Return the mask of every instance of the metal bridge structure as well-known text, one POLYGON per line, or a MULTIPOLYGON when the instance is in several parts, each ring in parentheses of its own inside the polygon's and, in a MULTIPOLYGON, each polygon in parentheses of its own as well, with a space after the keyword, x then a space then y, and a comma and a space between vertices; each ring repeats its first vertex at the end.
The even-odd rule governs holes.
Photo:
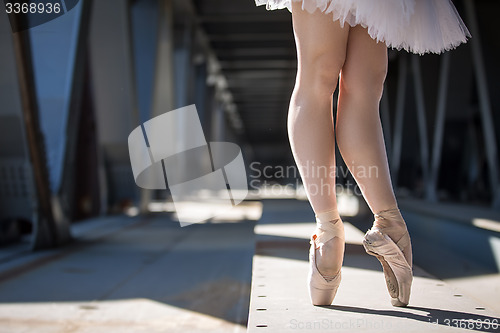
MULTIPOLYGON (((294 84, 297 64, 290 12, 286 10, 267 11, 250 0, 79 0, 58 18, 25 30, 13 32, 14 19, 0 10, 0 247, 6 251, 0 258, 0 267, 23 253, 72 247, 85 220, 106 221, 117 216, 147 217, 158 207, 167 207, 172 200, 169 190, 141 189, 135 182, 129 154, 128 137, 133 130, 153 118, 194 103, 207 142, 233 142, 241 148, 249 179, 262 177, 262 170, 291 169, 295 166, 289 146, 286 127, 289 100, 294 84)), ((441 278, 475 274, 459 270, 449 276, 442 262, 457 260, 475 272, 497 274, 500 269, 500 193, 499 153, 500 139, 500 41, 496 19, 500 3, 488 0, 454 0, 455 4, 473 36, 467 43, 442 55, 414 55, 403 51, 389 50, 389 68, 380 111, 393 182, 416 247, 423 249, 414 256, 419 265, 441 278), (454 243, 454 238, 472 236, 472 240, 465 249, 454 243), (478 262, 486 268, 475 267, 478 262)), ((287 258, 280 250, 269 246, 268 239, 257 234, 255 263, 270 271, 274 263, 261 256, 276 251, 276 258, 287 258)), ((281 188, 292 187, 296 192, 285 200, 300 198, 300 177, 296 174, 268 176, 267 184, 281 188)), ((252 305, 265 300, 257 298, 260 274, 253 270, 252 305)), ((251 308, 251 324, 259 325, 258 320, 273 322, 272 317, 258 317, 263 313, 251 308)), ((257 189, 251 187, 251 202, 273 202, 269 197, 256 195, 257 189)), ((338 178, 338 184, 355 184, 352 175, 344 174, 338 178)), ((285 206, 277 205, 277 213, 296 209, 291 200, 285 206)), ((193 134, 186 131, 176 139, 180 145, 193 134)), ((368 227, 366 220, 352 217, 356 226, 368 227)), ((264 227, 275 215, 263 215, 264 227)), ((297 241, 282 246, 296 249, 297 241)), ((346 167, 338 154, 337 165, 346 167)))

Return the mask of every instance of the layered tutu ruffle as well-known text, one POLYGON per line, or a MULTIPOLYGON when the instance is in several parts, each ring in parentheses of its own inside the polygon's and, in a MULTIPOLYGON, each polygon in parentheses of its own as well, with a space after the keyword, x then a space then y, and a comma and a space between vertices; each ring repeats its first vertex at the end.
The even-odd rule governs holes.
POLYGON ((439 53, 452 49, 465 42, 470 37, 470 33, 459 15, 451 0, 255 0, 256 5, 265 5, 268 10, 282 9, 286 8, 291 12, 291 1, 302 3, 302 9, 311 13, 317 10, 332 15, 334 21, 339 21, 342 27, 346 23, 352 26, 360 25, 367 28, 370 35, 373 39, 383 42, 389 47, 418 54, 431 53, 439 53))

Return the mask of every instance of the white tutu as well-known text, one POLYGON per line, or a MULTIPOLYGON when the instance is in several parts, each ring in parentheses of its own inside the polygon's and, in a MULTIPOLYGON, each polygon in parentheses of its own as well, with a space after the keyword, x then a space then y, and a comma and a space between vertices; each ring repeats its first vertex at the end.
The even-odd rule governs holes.
POLYGON ((387 46, 398 50, 403 49, 416 54, 437 53, 452 49, 465 42, 470 35, 468 30, 457 11, 451 0, 255 0, 256 5, 265 5, 268 10, 287 8, 291 12, 291 1, 302 2, 302 9, 306 10, 311 13, 318 9, 327 14, 332 14, 334 22, 338 20, 343 27, 346 22, 351 26, 359 25, 368 28, 368 32, 373 39, 384 42, 387 46))

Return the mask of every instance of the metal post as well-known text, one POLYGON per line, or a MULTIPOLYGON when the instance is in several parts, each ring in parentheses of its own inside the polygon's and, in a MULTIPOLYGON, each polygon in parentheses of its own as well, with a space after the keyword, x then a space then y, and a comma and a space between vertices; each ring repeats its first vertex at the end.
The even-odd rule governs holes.
POLYGON ((433 140, 432 153, 432 157, 429 175, 429 179, 427 184, 426 195, 427 200, 432 201, 437 201, 438 199, 436 191, 437 189, 437 184, 441 159, 445 120, 447 101, 448 87, 450 64, 450 53, 448 52, 441 56, 441 62, 439 78, 439 83, 436 112, 436 116, 433 140))
POLYGON ((175 105, 174 96, 174 87, 173 44, 173 9, 172 0, 160 0, 160 9, 158 29, 158 44, 156 62, 156 76, 154 86, 153 108, 153 112, 152 116, 156 116, 173 109, 175 105))
POLYGON ((481 47, 481 43, 478 24, 477 23, 474 1, 470 0, 465 0, 465 5, 467 21, 472 37, 470 41, 473 61, 474 73, 476 80, 479 99, 479 107, 481 118, 488 164, 489 174, 489 179, 491 186, 493 196, 492 205, 497 208, 500 208, 500 189, 498 173, 498 157, 497 148, 492 116, 487 80, 481 47))
MULTIPOLYGON (((76 197, 78 189, 76 187, 76 161, 77 155, 82 153, 78 151, 78 130, 81 122, 82 114, 84 86, 86 77, 87 52, 86 52, 89 29, 91 4, 93 0, 83 0, 82 6, 79 29, 77 37, 74 65, 72 69, 72 76, 70 97, 70 104, 68 112, 66 147, 65 154, 64 166, 61 183, 57 198, 57 202, 61 205, 61 198, 72 198, 71 202, 66 202, 69 218, 75 216, 74 198, 76 197)), ((86 175, 84 175, 87 181, 90 178, 86 175)))
POLYGON ((428 175, 429 165, 429 147, 428 142, 427 127, 425 107, 425 102, 423 90, 419 56, 413 54, 412 59, 412 71, 414 83, 414 91, 416 100, 417 112, 417 118, 419 134, 420 152, 422 172, 423 184, 427 185, 429 179, 428 175))
POLYGON ((174 50, 175 57, 174 62, 175 65, 174 70, 176 82, 175 88, 176 96, 176 108, 183 107, 192 103, 193 89, 193 83, 192 76, 193 72, 192 51, 193 53, 194 25, 192 17, 184 17, 181 23, 176 24, 175 37, 177 38, 176 42, 176 46, 174 50))
POLYGON ((214 111, 212 115, 212 141, 218 142, 222 142, 225 141, 225 132, 226 124, 225 113, 223 107, 220 103, 220 102, 215 101, 215 107, 214 111))
MULTIPOLYGON (((155 74, 153 89, 152 117, 160 115, 175 108, 174 79, 174 61, 173 50, 174 46, 173 19, 174 8, 172 0, 159 0, 159 13, 157 39, 157 49, 155 69, 155 74)), ((140 209, 142 213, 148 212, 148 206, 153 197, 153 191, 141 188, 140 209)))
POLYGON ((91 31, 89 41, 91 67, 92 91, 96 117, 98 146, 102 153, 99 160, 100 167, 104 169, 104 178, 99 181, 108 184, 107 199, 105 193, 101 193, 103 207, 108 207, 114 211, 120 211, 131 201, 138 197, 139 189, 134 182, 127 146, 127 138, 130 133, 139 123, 139 119, 134 78, 134 68, 131 33, 130 2, 126 0, 111 0, 107 1, 94 1, 91 16, 91 31))
POLYGON ((58 236, 58 227, 54 218, 51 201, 51 194, 46 160, 43 141, 43 135, 40 128, 40 124, 38 116, 38 106, 33 82, 34 80, 31 58, 31 52, 29 35, 29 31, 22 31, 13 34, 14 48, 17 60, 16 61, 24 122, 32 167, 34 179, 36 186, 37 202, 38 204, 34 224, 33 237, 31 246, 33 250, 52 247, 58 244, 60 240, 58 236))

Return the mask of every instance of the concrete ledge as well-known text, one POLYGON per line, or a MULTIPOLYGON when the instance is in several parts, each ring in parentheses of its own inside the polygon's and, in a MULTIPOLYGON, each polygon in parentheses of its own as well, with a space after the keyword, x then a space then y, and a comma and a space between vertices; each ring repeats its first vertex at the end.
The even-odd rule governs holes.
POLYGON ((0 282, 0 333, 35 332, 39 333, 66 332, 90 333, 111 332, 129 333, 146 332, 150 333, 203 332, 216 333, 245 331, 248 312, 252 257, 254 253, 253 222, 204 224, 198 224, 182 228, 164 214, 127 220, 122 218, 108 224, 102 219, 93 226, 88 225, 78 232, 81 241, 71 246, 45 253, 43 258, 32 258, 23 271, 19 271, 0 282))
POLYGON ((29 244, 21 244, 0 250, 0 282, 13 278, 20 274, 24 273, 67 255, 92 243, 103 239, 127 228, 140 225, 148 218, 142 218, 122 216, 107 216, 109 217, 91 219, 77 223, 71 225, 71 233, 73 238, 73 242, 56 248, 36 251, 29 251, 29 244))
POLYGON ((248 332, 308 332, 341 330, 360 332, 417 332, 458 330, 469 331, 472 326, 476 331, 495 332, 500 331, 500 314, 477 301, 464 295, 451 285, 432 276, 418 267, 414 267, 414 280, 410 305, 406 308, 399 308, 391 306, 380 264, 376 259, 366 254, 361 244, 363 233, 348 223, 345 224, 346 234, 346 249, 342 281, 333 306, 317 307, 310 304, 306 283, 308 264, 308 238, 314 227, 314 223, 270 224, 265 225, 257 225, 255 230, 257 235, 256 252, 253 261, 253 268, 248 332), (493 326, 487 322, 499 324, 493 326), (280 229, 283 236, 279 237, 280 229))

